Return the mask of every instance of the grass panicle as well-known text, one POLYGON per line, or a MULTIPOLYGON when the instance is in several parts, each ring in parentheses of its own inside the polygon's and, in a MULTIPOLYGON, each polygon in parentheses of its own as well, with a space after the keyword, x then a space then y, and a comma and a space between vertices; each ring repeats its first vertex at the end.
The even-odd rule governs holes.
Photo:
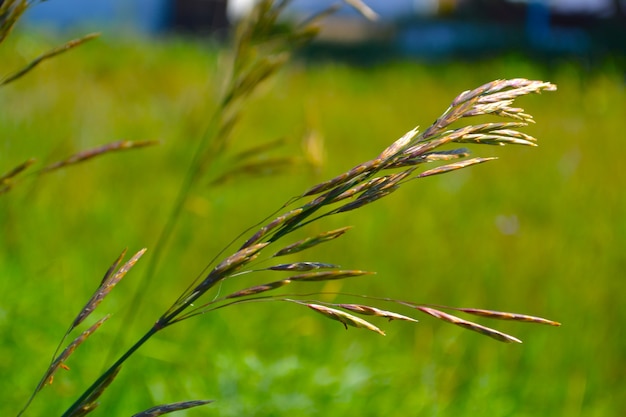
MULTIPOLYGON (((338 304, 332 307, 316 301, 301 301, 291 298, 259 295, 288 285, 304 282, 322 282, 371 274, 360 270, 333 270, 308 272, 307 270, 325 264, 314 262, 281 264, 278 271, 266 268, 267 272, 304 269, 303 273, 284 279, 245 288, 221 298, 215 298, 199 306, 192 304, 224 279, 236 277, 248 272, 261 272, 250 267, 265 248, 304 226, 326 216, 356 209, 387 196, 410 180, 449 172, 490 161, 496 158, 467 158, 469 151, 464 148, 440 151, 435 149, 447 144, 469 142, 489 144, 511 144, 534 145, 535 139, 514 130, 524 124, 519 122, 504 124, 483 124, 446 130, 451 123, 474 112, 486 112, 485 108, 479 106, 501 106, 491 112, 500 114, 509 113, 522 114, 510 107, 512 100, 521 95, 554 89, 553 84, 517 79, 490 83, 457 98, 449 109, 429 128, 420 135, 415 128, 388 147, 375 159, 358 165, 346 172, 311 188, 292 202, 308 197, 313 198, 296 209, 290 209, 253 233, 237 252, 225 258, 214 267, 199 284, 190 286, 144 336, 130 349, 131 353, 148 340, 153 334, 174 323, 221 308, 254 301, 287 301, 306 306, 324 316, 352 327, 363 328, 384 335, 383 331, 373 324, 345 311, 390 319, 417 321, 404 315, 375 307, 350 304, 338 304), (425 162, 448 161, 455 161, 416 174, 417 165, 425 162), (312 217, 324 208, 349 197, 352 201, 312 217), (393 169, 404 166, 402 171, 383 176, 377 176, 381 170, 393 169), (499 94, 501 101, 494 100, 491 94, 499 94)), ((456 317, 433 307, 389 300, 414 307, 421 312, 450 323, 506 343, 522 343, 519 339, 494 329, 456 317)), ((270 258, 293 255, 344 235, 350 227, 344 227, 302 239, 279 249, 270 258)), ((527 316, 501 312, 499 316, 531 322, 541 321, 520 318, 527 316)), ((82 395, 81 402, 101 383, 103 376, 82 395)), ((130 354, 127 353, 115 363, 111 369, 117 369, 130 354)), ((487 315, 486 310, 467 310, 471 313, 487 315)), ((76 410, 76 404, 67 411, 76 410)), ((531 120, 529 115, 524 122, 531 120)))
MULTIPOLYGON (((374 274, 360 269, 341 269, 338 265, 315 261, 288 260, 281 264, 265 267, 258 265, 278 257, 293 256, 344 235, 351 227, 344 227, 316 234, 286 245, 279 242, 305 226, 329 216, 360 209, 393 193, 412 180, 450 172, 490 161, 496 158, 471 157, 467 148, 449 149, 443 147, 460 143, 535 146, 536 138, 517 131, 533 121, 532 116, 513 106, 516 99, 525 95, 557 89, 552 83, 517 78, 509 80, 496 80, 460 94, 434 123, 424 131, 414 128, 380 152, 374 159, 360 163, 343 173, 306 189, 260 223, 244 232, 223 249, 142 336, 103 372, 66 410, 62 417, 87 415, 97 407, 99 398, 115 378, 126 361, 158 332, 178 322, 219 309, 252 302, 288 302, 298 304, 349 327, 362 328, 385 336, 385 332, 368 320, 384 319, 417 322, 414 318, 371 305, 338 302, 332 303, 302 298, 323 293, 266 294, 289 285, 297 290, 301 286, 374 274), (489 115, 508 118, 512 121, 454 127, 457 122, 479 115, 489 115), (297 274, 264 283, 239 282, 243 275, 256 277, 271 274, 283 276, 285 271, 297 274), (226 280, 242 289, 220 297, 221 283, 226 280), (231 254, 226 251, 240 239, 245 239, 241 247, 231 254), (423 163, 442 164, 423 171, 418 170, 423 163)), ((131 303, 135 312, 139 307, 146 283, 156 272, 159 261, 190 195, 198 184, 231 178, 237 174, 249 175, 272 166, 283 166, 286 160, 276 159, 260 164, 253 159, 255 154, 275 149, 274 142, 247 150, 234 171, 223 173, 212 172, 215 163, 231 146, 233 128, 249 98, 288 62, 295 48, 310 41, 317 33, 319 19, 334 11, 332 7, 303 22, 290 22, 280 18, 290 1, 261 0, 251 14, 238 25, 234 37, 230 68, 206 131, 200 138, 167 220, 161 232, 146 272, 131 303)), ((522 342, 513 336, 441 311, 442 307, 360 295, 363 300, 394 303, 506 343, 522 342)), ((118 269, 126 251, 121 254, 107 271, 99 287, 74 320, 66 336, 87 318, 143 255, 143 249, 118 269)), ((78 153, 42 169, 38 173, 46 173, 111 152, 155 145, 154 141, 119 141, 78 153)), ((20 415, 27 408, 35 394, 49 381, 71 353, 91 335, 109 316, 106 316, 81 334, 55 359, 20 415)), ((487 310, 457 308, 459 312, 484 317, 556 325, 553 321, 525 315, 487 310)), ((88 35, 41 56, 25 69, 5 79, 4 84, 21 77, 42 61, 94 38, 88 35)), ((211 401, 185 401, 154 407, 134 416, 153 416, 206 404, 211 401)), ((26 2, 9 1, 0 6, 0 36, 12 27, 12 17, 26 2)), ((11 187, 13 178, 29 167, 25 162, 2 177, 2 187, 11 187)), ((372 20, 376 16, 361 0, 344 0, 372 20)), ((339 297, 349 295, 336 292, 323 294, 339 297)), ((131 326, 132 317, 125 324, 131 326)))

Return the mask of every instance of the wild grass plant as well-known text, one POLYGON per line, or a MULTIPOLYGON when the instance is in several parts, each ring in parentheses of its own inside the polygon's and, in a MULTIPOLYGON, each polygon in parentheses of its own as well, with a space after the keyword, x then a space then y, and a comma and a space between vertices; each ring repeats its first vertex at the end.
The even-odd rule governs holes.
MULTIPOLYGON (((420 133, 417 128, 411 130, 372 159, 358 165, 333 179, 319 183, 289 201, 276 213, 235 239, 236 247, 231 255, 219 254, 142 336, 85 391, 63 415, 84 415, 94 409, 100 396, 121 370, 122 365, 140 347, 163 329, 191 317, 213 312, 236 305, 266 302, 292 304, 310 309, 345 326, 363 328, 382 334, 383 330, 371 321, 377 318, 415 322, 415 318, 390 310, 398 306, 406 307, 505 342, 520 342, 508 334, 457 316, 461 313, 490 318, 551 324, 558 323, 532 316, 481 309, 457 308, 418 303, 408 300, 321 290, 288 290, 312 282, 327 282, 371 274, 367 271, 340 268, 337 264, 322 261, 289 259, 318 245, 340 237, 350 229, 344 227, 325 231, 279 245, 311 224, 361 208, 390 194, 412 180, 450 172, 489 161, 494 158, 470 158, 467 148, 439 149, 457 143, 534 145, 534 138, 517 130, 532 122, 532 117, 512 104, 520 96, 555 89, 553 84, 523 79, 496 80, 459 95, 435 123, 420 133), (461 124, 466 117, 501 116, 505 121, 483 122, 467 126, 461 124), (250 276, 267 274, 286 275, 251 285, 246 283, 250 276), (244 279, 239 290, 225 291, 226 285, 244 279), (350 302, 329 301, 329 296, 349 298, 350 302), (430 169, 422 169, 422 164, 442 163, 430 169), (279 289, 283 292, 271 296, 271 291, 279 289), (279 260, 288 255, 287 261, 279 260)), ((232 124, 238 117, 241 103, 233 104, 249 95, 252 90, 284 64, 288 52, 279 48, 291 45, 294 38, 306 40, 311 33, 309 25, 301 27, 302 31, 287 31, 277 36, 273 25, 280 10, 265 2, 256 11, 256 15, 240 28, 231 79, 215 114, 193 157, 184 185, 176 198, 169 222, 176 222, 189 198, 191 188, 197 186, 198 178, 206 178, 212 159, 228 148, 232 124), (248 60, 242 51, 251 45, 260 46, 269 41, 273 50, 268 59, 248 60), (276 39, 284 39, 276 52, 276 39)), ((122 266, 123 254, 110 267, 94 295, 79 312, 65 336, 69 336, 95 309, 143 254, 142 249, 122 266)), ((52 381, 52 377, 74 351, 104 323, 106 316, 93 324, 57 355, 35 389, 35 394, 52 381)), ((129 147, 118 143, 80 153, 48 166, 42 173, 57 169, 115 149, 129 147)), ((155 415, 205 403, 194 401, 166 405, 138 415, 155 415)), ((11 181, 30 164, 22 164, 3 175, 3 184, 11 181)), ((175 227, 174 223, 164 228, 159 241, 164 246, 175 227)), ((148 269, 146 276, 152 279, 157 266, 148 269)), ((249 154, 259 153, 259 148, 253 148, 249 154)), ((154 256, 153 266, 162 256, 154 256)))

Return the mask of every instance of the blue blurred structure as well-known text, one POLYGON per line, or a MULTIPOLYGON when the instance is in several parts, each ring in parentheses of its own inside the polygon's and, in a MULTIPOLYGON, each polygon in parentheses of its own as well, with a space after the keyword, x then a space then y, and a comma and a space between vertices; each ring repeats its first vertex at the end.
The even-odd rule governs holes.
MULTIPOLYGON (((622 55, 626 52, 626 0, 365 0, 382 18, 373 24, 360 18, 355 10, 346 7, 332 19, 328 19, 321 38, 327 44, 374 45, 391 53, 421 58, 436 59, 462 55, 474 56, 514 49, 520 49, 548 54, 574 54, 583 55, 610 50, 622 55)), ((228 26, 228 16, 234 19, 253 4, 253 0, 51 0, 34 4, 26 15, 26 24, 67 31, 77 27, 89 30, 158 34, 174 30, 202 34, 224 34, 228 26)), ((292 16, 305 15, 321 10, 342 0, 292 0, 289 11, 292 16)))
POLYGON ((92 30, 109 29, 128 29, 136 32, 151 33, 157 33, 166 29, 169 24, 172 4, 171 0, 51 0, 34 4, 26 13, 24 17, 25 23, 30 26, 37 26, 60 31, 89 27, 92 30))

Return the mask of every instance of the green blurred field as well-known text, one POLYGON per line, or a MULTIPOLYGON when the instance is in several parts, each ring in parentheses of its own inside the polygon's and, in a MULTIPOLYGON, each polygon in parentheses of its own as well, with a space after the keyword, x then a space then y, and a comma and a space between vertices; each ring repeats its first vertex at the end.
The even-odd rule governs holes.
MULTIPOLYGON (((402 298, 422 302, 520 312, 562 321, 561 329, 517 323, 484 322, 521 338, 524 345, 506 345, 422 315, 418 325, 379 322, 388 336, 343 327, 305 309, 279 303, 243 305, 182 323, 158 335, 126 365, 94 415, 126 416, 156 404, 191 399, 215 399, 217 403, 180 416, 584 416, 618 416, 626 410, 626 349, 625 322, 626 174, 622 165, 626 95, 623 73, 610 65, 585 70, 565 61, 546 67, 513 57, 483 62, 429 65, 405 62, 364 69, 329 63, 295 65, 265 86, 250 106, 235 133, 237 143, 216 171, 233 165, 232 155, 252 145, 286 137, 288 143, 278 154, 300 156, 302 137, 313 131, 325 141, 325 163, 317 173, 301 161, 283 176, 237 179, 217 187, 206 186, 190 200, 175 236, 152 282, 141 282, 149 256, 143 258, 96 313, 114 315, 69 361, 70 371, 57 374, 53 385, 40 393, 27 416, 58 416, 113 358, 143 333, 204 266, 231 239, 306 188, 370 158, 415 125, 428 126, 458 93, 496 78, 519 77, 546 79, 559 84, 558 92, 523 98, 519 101, 538 121, 525 131, 540 138, 540 148, 474 146, 474 155, 501 157, 499 161, 407 184, 401 191, 369 207, 320 223, 308 231, 322 231, 345 225, 356 226, 348 235, 303 255, 302 259, 338 263, 344 267, 378 271, 378 275, 327 285, 326 289, 402 298), (138 312, 132 295, 138 290, 144 297, 138 312)), ((83 149, 120 139, 161 139, 161 146, 113 154, 39 178, 30 177, 0 199, 0 376, 0 416, 16 415, 41 376, 62 334, 122 249, 153 248, 197 141, 214 106, 221 61, 202 45, 169 40, 157 44, 99 40, 44 64, 30 75, 0 91, 0 173, 33 156, 40 167, 83 149)), ((0 70, 5 74, 54 44, 17 36, 0 47, 0 70)))

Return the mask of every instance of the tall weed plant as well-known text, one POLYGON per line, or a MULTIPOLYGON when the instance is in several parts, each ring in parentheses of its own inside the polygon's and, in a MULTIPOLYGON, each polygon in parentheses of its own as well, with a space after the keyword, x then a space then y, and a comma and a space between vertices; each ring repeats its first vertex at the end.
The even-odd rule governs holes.
MULTIPOLYGON (((121 356, 113 360, 95 381, 68 406, 63 416, 83 416, 95 410, 100 401, 115 401, 103 395, 134 353, 158 333, 185 320, 242 304, 273 303, 278 308, 290 304, 335 321, 345 328, 364 329, 383 336, 385 332, 377 322, 397 320, 417 323, 414 317, 398 312, 399 307, 424 314, 505 343, 522 343, 517 337, 461 316, 544 324, 558 326, 558 322, 534 316, 476 308, 460 308, 387 297, 383 294, 365 294, 321 290, 319 284, 337 280, 366 279, 375 272, 358 269, 348 269, 316 258, 311 249, 347 235, 351 227, 341 227, 321 232, 310 232, 309 225, 356 210, 361 210, 416 180, 455 171, 491 161, 496 158, 472 157, 468 148, 456 146, 477 144, 536 146, 536 139, 520 131, 534 119, 514 102, 523 96, 557 89, 552 83, 519 78, 493 81, 459 94, 435 122, 423 130, 414 128, 369 160, 358 164, 337 176, 312 186, 283 204, 261 222, 236 235, 174 299, 170 305, 121 356), (481 116, 493 117, 493 122, 465 123, 481 116)), ((237 155, 236 163, 230 167, 224 163, 235 139, 233 130, 248 102, 262 84, 287 64, 297 49, 315 39, 321 19, 337 10, 335 6, 299 23, 280 18, 290 1, 263 0, 236 28, 228 55, 230 64, 223 81, 219 100, 204 133, 199 139, 178 192, 172 202, 167 222, 163 224, 144 275, 138 279, 138 289, 132 297, 133 308, 126 318, 127 325, 132 327, 134 314, 147 300, 141 288, 158 280, 158 262, 164 262, 178 222, 185 213, 183 209, 198 187, 239 175, 254 175, 290 163, 290 158, 256 158, 271 153, 280 142, 261 143, 237 155)), ((40 391, 52 384, 59 369, 66 368, 71 356, 111 317, 107 314, 92 321, 91 315, 147 251, 144 247, 127 258, 125 249, 107 269, 94 292, 82 306, 76 305, 78 313, 63 334, 50 363, 17 415, 27 415, 29 407, 40 391)), ((132 141, 122 140, 79 152, 35 170, 35 158, 19 162, 0 176, 0 198, 11 198, 10 191, 28 178, 33 179, 106 154, 157 145, 156 141, 132 141)), ((96 37, 90 34, 42 54, 25 66, 0 79, 0 87, 20 79, 42 62, 96 37)), ((24 0, 8 0, 0 5, 0 42, 4 40, 31 2, 24 0)), ((201 399, 160 405, 132 415, 137 416, 155 416, 208 404, 213 401, 201 399)), ((375 20, 376 14, 361 1, 345 1, 366 17, 375 20)))

